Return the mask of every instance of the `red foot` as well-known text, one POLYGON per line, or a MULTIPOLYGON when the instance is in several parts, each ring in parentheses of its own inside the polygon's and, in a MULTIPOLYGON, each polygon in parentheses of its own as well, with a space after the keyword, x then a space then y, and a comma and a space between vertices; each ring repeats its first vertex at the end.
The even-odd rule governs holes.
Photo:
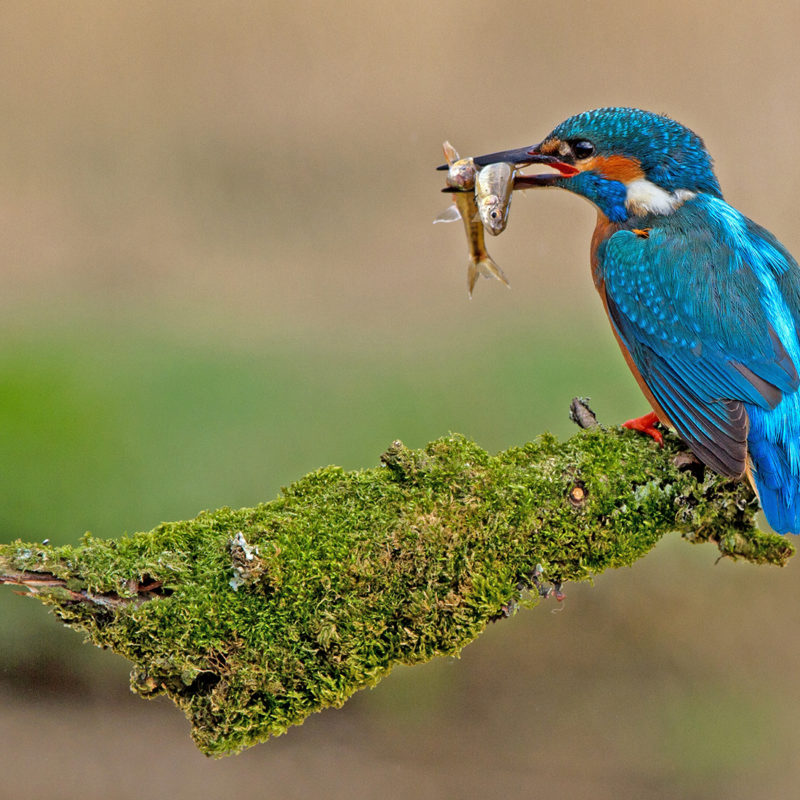
POLYGON ((663 447, 663 436, 654 426, 658 420, 658 416, 653 411, 639 418, 632 419, 622 423, 622 427, 632 430, 638 431, 652 437, 659 445, 663 447))

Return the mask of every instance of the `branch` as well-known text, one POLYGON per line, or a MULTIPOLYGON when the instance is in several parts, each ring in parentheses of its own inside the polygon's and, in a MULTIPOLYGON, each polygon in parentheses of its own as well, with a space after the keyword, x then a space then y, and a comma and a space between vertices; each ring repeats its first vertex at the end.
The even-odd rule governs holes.
POLYGON ((663 449, 639 433, 599 427, 585 404, 576 405, 572 415, 587 429, 560 444, 552 435, 492 456, 458 434, 442 438, 417 451, 395 441, 383 455, 381 467, 353 473, 331 466, 306 475, 270 503, 238 510, 222 509, 117 540, 84 539, 79 547, 15 543, 0 546, 0 581, 24 586, 66 623, 133 662, 131 687, 145 698, 167 693, 189 716, 197 745, 209 755, 225 755, 286 731, 314 711, 341 704, 358 689, 374 684, 396 665, 456 654, 491 622, 561 590, 563 582, 587 580, 606 569, 633 564, 671 530, 694 542, 714 541, 723 556, 783 565, 794 551, 784 538, 755 530, 756 499, 746 483, 731 483, 703 469, 674 436, 666 435, 663 449))

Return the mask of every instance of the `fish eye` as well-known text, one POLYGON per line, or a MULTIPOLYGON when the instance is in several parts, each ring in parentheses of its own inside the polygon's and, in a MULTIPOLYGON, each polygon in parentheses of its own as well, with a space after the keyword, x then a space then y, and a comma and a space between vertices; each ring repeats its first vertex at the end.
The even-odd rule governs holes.
POLYGON ((594 145, 589 140, 579 140, 572 143, 572 150, 576 159, 585 159, 593 155, 595 151, 594 145))

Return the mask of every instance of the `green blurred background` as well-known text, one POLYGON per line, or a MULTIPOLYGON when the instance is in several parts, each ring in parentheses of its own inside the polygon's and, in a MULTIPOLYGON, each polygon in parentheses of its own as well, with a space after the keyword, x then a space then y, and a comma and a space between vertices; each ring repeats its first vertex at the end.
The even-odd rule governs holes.
MULTIPOLYGON (((593 209, 567 194, 531 192, 515 199, 508 232, 488 244, 514 288, 482 280, 468 302, 462 227, 430 224, 447 202, 439 193, 440 141, 449 137, 464 155, 533 143, 569 114, 600 105, 629 104, 669 113, 704 135, 728 198, 800 254, 795 188, 800 181, 797 38, 799 4, 704 3, 472 2, 325 2, 6 0, 0 10, 0 449, 0 536, 74 543, 85 530, 111 537, 222 505, 253 505, 318 465, 370 467, 393 438, 416 446, 454 429, 493 451, 522 443, 546 428, 567 437, 569 398, 589 394, 602 421, 612 423, 647 410, 620 357, 587 273, 593 209)), ((496 797, 512 793, 601 798, 795 797, 800 767, 793 748, 800 731, 800 584, 795 563, 783 571, 715 562, 715 551, 669 539, 630 571, 604 574, 593 587, 567 587, 567 598, 493 626, 459 658, 396 671, 374 690, 240 756, 213 763, 194 750, 181 714, 167 702, 146 703, 128 694, 125 661, 85 646, 32 601, 0 591, 0 796, 156 797, 365 798, 496 797)))

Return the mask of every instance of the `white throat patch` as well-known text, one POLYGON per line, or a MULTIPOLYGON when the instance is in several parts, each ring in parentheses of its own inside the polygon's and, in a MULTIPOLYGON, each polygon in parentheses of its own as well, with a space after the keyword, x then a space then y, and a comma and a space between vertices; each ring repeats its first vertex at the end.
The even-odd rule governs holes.
POLYGON ((695 196, 694 192, 684 189, 680 189, 673 192, 669 192, 646 179, 642 178, 626 183, 627 192, 626 203, 627 210, 634 215, 657 214, 666 215, 672 213, 685 202, 695 196))

